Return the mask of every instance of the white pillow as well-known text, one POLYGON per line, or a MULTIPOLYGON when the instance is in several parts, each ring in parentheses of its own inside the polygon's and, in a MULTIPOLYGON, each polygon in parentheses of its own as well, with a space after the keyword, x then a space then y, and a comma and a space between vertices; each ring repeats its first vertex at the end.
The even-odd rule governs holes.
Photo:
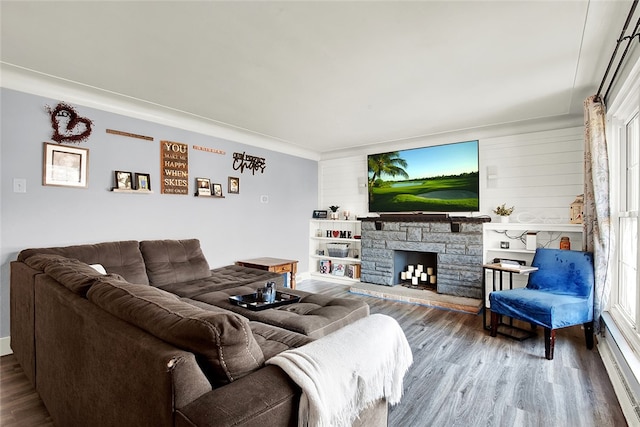
POLYGON ((107 273, 104 267, 100 264, 91 264, 90 266, 96 270, 98 272, 104 275, 108 274, 107 273))

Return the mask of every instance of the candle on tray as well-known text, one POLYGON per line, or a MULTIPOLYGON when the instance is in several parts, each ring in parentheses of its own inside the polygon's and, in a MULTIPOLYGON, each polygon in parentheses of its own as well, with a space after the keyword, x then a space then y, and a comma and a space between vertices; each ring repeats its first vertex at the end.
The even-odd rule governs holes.
POLYGON ((411 280, 412 280, 412 285, 417 285, 418 283, 418 277, 413 276, 411 280))
POLYGON ((423 270, 423 266, 422 264, 418 264, 416 268, 418 272, 422 272, 423 270))
POLYGON ((427 269, 427 274, 431 276, 432 274, 433 276, 433 268, 429 267, 427 269))
POLYGON ((433 275, 429 277, 429 283, 433 285, 434 284, 436 284, 436 276, 433 276, 433 275))
POLYGON ((414 269, 414 266, 412 265, 408 265, 407 270, 409 274, 413 273, 414 269))
POLYGON ((427 280, 427 273, 423 272, 422 274, 421 272, 421 281, 426 282, 427 280))
POLYGON ((406 280, 407 278, 407 273, 403 271, 402 273, 401 271, 401 280, 406 280))

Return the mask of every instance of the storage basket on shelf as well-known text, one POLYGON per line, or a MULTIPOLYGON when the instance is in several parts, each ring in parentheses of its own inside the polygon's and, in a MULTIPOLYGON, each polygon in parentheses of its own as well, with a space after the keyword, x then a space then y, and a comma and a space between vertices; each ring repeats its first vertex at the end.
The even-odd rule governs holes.
POLYGON ((338 257, 342 258, 348 256, 349 247, 349 243, 328 243, 327 248, 329 256, 334 257, 338 257))

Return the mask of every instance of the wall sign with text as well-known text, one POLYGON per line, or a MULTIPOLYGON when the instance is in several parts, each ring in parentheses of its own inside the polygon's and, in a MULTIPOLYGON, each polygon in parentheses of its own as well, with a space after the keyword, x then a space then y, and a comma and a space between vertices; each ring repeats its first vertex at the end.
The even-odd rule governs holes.
POLYGON ((265 158, 248 155, 245 152, 241 153, 233 152, 233 169, 238 170, 242 173, 244 172, 245 168, 251 170, 253 175, 258 169, 263 174, 266 167, 266 162, 265 158))
POLYGON ((189 182, 188 173, 188 145, 183 143, 168 141, 160 141, 161 145, 161 194, 182 194, 187 195, 189 182))

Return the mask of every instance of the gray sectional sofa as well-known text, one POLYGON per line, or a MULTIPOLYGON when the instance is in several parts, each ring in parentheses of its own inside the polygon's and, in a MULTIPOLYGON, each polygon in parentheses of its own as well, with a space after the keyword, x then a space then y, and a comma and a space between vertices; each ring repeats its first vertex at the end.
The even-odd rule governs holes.
MULTIPOLYGON (((211 270, 196 239, 183 240, 125 241, 52 248, 25 249, 11 265, 11 345, 16 357, 43 400, 57 426, 296 426, 301 390, 278 366, 265 365, 265 361, 282 351, 303 346, 369 315, 369 306, 357 300, 336 298, 287 289, 301 298, 296 304, 255 312, 229 303, 229 296, 251 293, 268 281, 275 281, 282 287, 282 277, 276 274, 240 266, 228 266, 211 270), (101 265, 107 274, 97 272, 101 265)), ((362 412, 355 424, 370 426, 386 425, 387 403, 381 400, 362 412)))

